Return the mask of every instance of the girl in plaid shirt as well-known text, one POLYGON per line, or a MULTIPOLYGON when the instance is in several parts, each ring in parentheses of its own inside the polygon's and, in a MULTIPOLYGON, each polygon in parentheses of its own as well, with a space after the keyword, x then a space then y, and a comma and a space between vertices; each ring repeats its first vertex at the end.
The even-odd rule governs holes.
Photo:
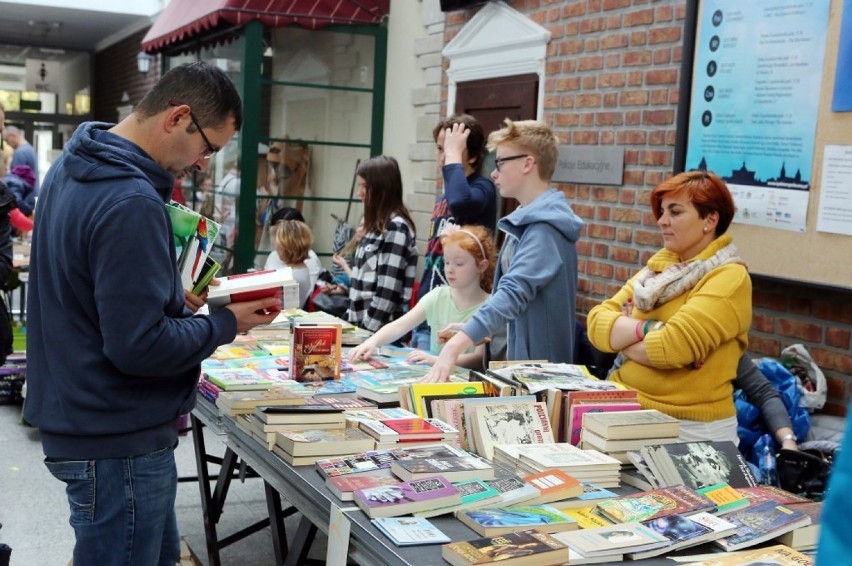
POLYGON ((407 209, 403 203, 401 174, 396 160, 389 156, 377 156, 362 162, 356 172, 358 195, 364 204, 364 229, 366 233, 357 248, 353 262, 349 294, 350 304, 347 314, 348 321, 370 331, 376 332, 384 325, 402 316, 410 300, 416 268, 417 257, 414 224, 407 209))

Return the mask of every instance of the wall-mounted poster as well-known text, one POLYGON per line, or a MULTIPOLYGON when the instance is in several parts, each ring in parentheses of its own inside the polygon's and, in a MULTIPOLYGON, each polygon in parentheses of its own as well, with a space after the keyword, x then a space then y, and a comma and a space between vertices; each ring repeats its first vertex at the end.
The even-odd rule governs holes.
POLYGON ((844 0, 842 13, 840 39, 838 46, 837 62, 835 74, 835 80, 832 103, 832 110, 836 112, 847 112, 852 111, 852 0, 844 0))
POLYGON ((829 2, 822 0, 764 0, 760 2, 743 2, 739 0, 701 0, 696 39, 685 169, 706 169, 716 172, 728 183, 737 204, 735 222, 802 232, 806 231, 806 219, 812 172, 815 133, 828 22, 829 2))

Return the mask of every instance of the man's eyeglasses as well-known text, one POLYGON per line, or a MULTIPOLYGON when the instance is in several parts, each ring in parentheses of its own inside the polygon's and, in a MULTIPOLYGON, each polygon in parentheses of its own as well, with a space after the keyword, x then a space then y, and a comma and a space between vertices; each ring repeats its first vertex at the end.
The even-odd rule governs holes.
MULTIPOLYGON (((218 147, 212 144, 194 115, 190 108, 189 116, 192 123, 202 137, 207 149, 202 155, 202 159, 209 159, 221 149, 218 147)), ((181 106, 181 104, 171 100, 170 106, 181 106)))
POLYGON ((498 158, 495 159, 495 169, 499 172, 501 168, 501 164, 505 162, 519 159, 529 157, 529 154, 520 154, 498 158))

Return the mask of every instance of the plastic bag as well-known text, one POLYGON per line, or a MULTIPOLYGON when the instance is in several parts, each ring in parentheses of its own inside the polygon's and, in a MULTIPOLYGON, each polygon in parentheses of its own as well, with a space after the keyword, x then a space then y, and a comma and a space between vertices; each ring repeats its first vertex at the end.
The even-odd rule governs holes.
POLYGON ((823 407, 825 403, 827 394, 827 384, 825 376, 802 344, 794 344, 782 350, 780 359, 781 363, 797 377, 797 384, 800 394, 799 404, 812 412, 823 407))

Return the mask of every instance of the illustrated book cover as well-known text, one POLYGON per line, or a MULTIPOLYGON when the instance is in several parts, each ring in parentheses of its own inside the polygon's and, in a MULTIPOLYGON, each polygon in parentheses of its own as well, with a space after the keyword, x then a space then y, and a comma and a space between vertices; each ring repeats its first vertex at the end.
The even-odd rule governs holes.
POLYGON ((442 558, 454 566, 464 566, 496 563, 505 566, 518 566, 568 563, 569 553, 567 546, 548 534, 533 530, 524 530, 494 537, 488 537, 461 542, 453 542, 442 547, 442 558))
POLYGON ((400 482, 394 485, 381 486, 354 491, 354 501, 370 518, 385 517, 392 517, 410 514, 422 510, 443 507, 460 503, 461 499, 461 492, 450 482, 441 476, 432 477, 408 482, 400 482))
POLYGON ((777 537, 795 529, 809 525, 812 520, 809 515, 792 507, 783 506, 773 501, 768 501, 761 504, 745 508, 726 515, 727 519, 736 525, 736 530, 733 535, 718 540, 714 543, 727 551, 743 549, 777 537))
POLYGON ((301 322, 297 318, 291 332, 291 348, 290 377, 297 381, 308 382, 340 379, 341 375, 342 347, 341 340, 341 326, 334 324, 307 322, 301 322))
POLYGON ((576 530, 578 526, 576 521, 553 506, 547 505, 525 506, 465 510, 455 513, 458 519, 482 536, 492 536, 508 533, 524 528, 533 528, 545 532, 556 532, 570 530, 576 530))
POLYGON ((385 517, 371 520, 372 524, 386 535, 396 546, 401 546, 450 543, 451 539, 426 519, 421 517, 385 517))
POLYGON ((467 425, 473 428, 475 444, 479 454, 490 460, 494 455, 494 445, 511 444, 548 444, 553 443, 554 439, 548 418, 547 409, 544 402, 530 403, 513 403, 508 402, 500 404, 477 406, 474 411, 475 419, 467 425))

